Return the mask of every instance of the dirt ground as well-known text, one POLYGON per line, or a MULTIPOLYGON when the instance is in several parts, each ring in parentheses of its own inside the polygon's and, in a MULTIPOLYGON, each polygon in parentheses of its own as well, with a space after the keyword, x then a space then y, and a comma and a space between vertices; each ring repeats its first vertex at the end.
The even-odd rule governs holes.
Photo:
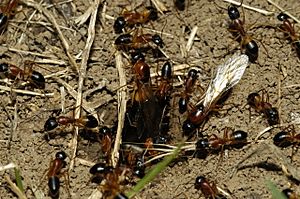
MULTIPOLYGON (((274 135, 279 132, 281 128, 274 128, 255 141, 255 137, 268 126, 267 120, 253 112, 250 119, 246 98, 251 93, 266 88, 271 103, 279 109, 281 123, 286 124, 299 118, 300 96, 300 61, 289 40, 285 39, 283 33, 274 28, 280 24, 276 17, 280 11, 264 0, 244 1, 242 3, 275 13, 267 16, 254 11, 244 9, 246 27, 255 24, 248 32, 258 42, 260 52, 257 62, 249 65, 242 79, 233 89, 219 115, 212 115, 203 127, 205 135, 215 134, 222 136, 222 128, 227 127, 248 132, 250 144, 240 149, 228 150, 220 163, 218 154, 211 154, 205 159, 187 157, 172 164, 144 189, 136 198, 204 198, 200 190, 193 188, 196 176, 203 175, 231 194, 231 198, 271 198, 271 194, 266 185, 268 179, 277 185, 280 190, 291 187, 300 194, 300 188, 282 171, 281 166, 287 166, 277 154, 282 153, 290 161, 292 146, 283 149, 267 147, 263 150, 262 146, 270 146, 274 135), (233 169, 241 160, 258 147, 260 151, 242 163, 243 168, 239 170, 231 177, 233 169)), ((64 105, 66 114, 71 114, 75 106, 78 86, 78 73, 72 69, 72 65, 56 29, 45 15, 30 5, 29 0, 24 0, 17 8, 16 14, 12 16, 6 30, 0 37, 1 62, 7 62, 22 67, 25 60, 31 60, 39 64, 33 68, 46 76, 46 86, 43 90, 21 85, 23 81, 9 81, 1 80, 1 86, 6 86, 7 90, 1 87, 0 125, 1 129, 0 138, 0 164, 5 165, 13 161, 20 169, 27 197, 36 198, 31 190, 37 187, 43 195, 39 198, 49 198, 46 178, 43 177, 57 151, 63 150, 68 154, 67 163, 71 161, 73 151, 71 145, 74 129, 68 128, 61 130, 69 132, 62 136, 57 136, 49 141, 45 141, 43 129, 45 121, 51 116, 55 115, 64 105), (11 88, 18 88, 44 94, 52 93, 49 97, 11 92, 11 88), (63 82, 71 86, 77 92, 72 94, 63 82), (65 93, 64 98, 60 93, 65 93)), ((187 64, 198 69, 200 73, 197 84, 206 87, 209 83, 215 67, 239 50, 239 45, 227 30, 228 18, 226 9, 229 4, 222 1, 213 2, 201 0, 190 0, 186 10, 181 12, 176 11, 172 1, 162 1, 170 11, 165 14, 159 14, 158 20, 143 27, 143 32, 151 33, 150 28, 160 32, 165 44, 163 49, 174 65, 187 64), (198 26, 197 36, 190 51, 186 57, 181 54, 180 45, 186 44, 189 32, 183 33, 184 27, 192 28, 198 26)), ((101 126, 113 126, 117 120, 117 98, 116 91, 119 86, 119 78, 113 54, 115 53, 114 41, 117 36, 112 29, 114 21, 110 16, 116 18, 126 6, 136 7, 140 3, 133 1, 107 1, 106 18, 101 14, 102 6, 100 6, 95 27, 95 36, 88 62, 85 80, 83 84, 83 98, 92 108, 91 112, 82 109, 83 114, 97 114, 101 126)), ((80 66, 87 39, 89 20, 81 25, 74 22, 91 6, 92 1, 78 0, 55 5, 47 0, 41 4, 54 17, 67 41, 70 55, 80 66)), ((92 143, 79 137, 77 156, 73 170, 69 173, 70 185, 62 178, 60 198, 72 198, 88 198, 98 186, 90 182, 89 165, 101 161, 99 157, 100 143, 92 143)), ((170 130, 168 134, 172 137, 171 144, 180 142, 182 135, 181 125, 187 115, 179 115, 176 104, 171 103, 170 114, 170 130)), ((282 7, 299 19, 300 1, 295 0, 278 1, 282 7)), ((0 186, 0 198, 16 198, 5 180, 1 177, 0 186)), ((133 84, 131 71, 127 61, 124 62, 129 90, 126 97, 130 98, 133 84)), ((166 59, 146 58, 154 74, 166 59)), ((295 168, 300 168, 300 155, 296 153, 288 164, 295 168)), ((172 98, 178 101, 178 94, 183 90, 182 86, 174 86, 172 98)), ((14 180, 14 170, 0 171, 3 178, 6 173, 14 180)), ((179 83, 178 76, 173 75, 174 85, 179 83)), ((295 124, 296 133, 300 131, 299 126, 295 124)), ((188 69, 179 72, 186 74, 188 69)), ((190 141, 197 140, 195 135, 190 141)), ((296 30, 300 29, 296 23, 296 30)))

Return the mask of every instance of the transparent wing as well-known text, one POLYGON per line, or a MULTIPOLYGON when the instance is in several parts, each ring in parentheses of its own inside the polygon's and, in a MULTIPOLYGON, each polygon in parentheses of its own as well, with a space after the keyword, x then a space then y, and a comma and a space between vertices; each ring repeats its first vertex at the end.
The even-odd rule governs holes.
POLYGON ((232 56, 234 57, 229 58, 225 63, 220 65, 217 67, 216 76, 212 80, 205 94, 205 96, 203 102, 204 107, 209 107, 218 97, 222 96, 222 94, 237 84, 242 77, 246 68, 248 65, 249 59, 247 55, 240 55, 236 54, 232 56))

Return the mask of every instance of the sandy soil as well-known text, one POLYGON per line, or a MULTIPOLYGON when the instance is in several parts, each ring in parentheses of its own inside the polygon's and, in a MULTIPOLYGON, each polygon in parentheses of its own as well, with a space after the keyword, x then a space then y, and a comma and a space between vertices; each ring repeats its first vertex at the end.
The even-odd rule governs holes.
MULTIPOLYGON (((287 177, 281 168, 282 162, 276 155, 276 151, 268 148, 249 158, 243 163, 244 167, 231 176, 234 166, 249 153, 266 143, 271 146, 273 136, 281 130, 277 127, 262 136, 257 143, 253 141, 259 132, 268 127, 267 119, 253 113, 250 120, 246 99, 249 94, 263 89, 267 90, 271 103, 279 109, 281 123, 288 123, 298 118, 300 113, 299 91, 300 65, 299 59, 290 42, 284 38, 283 33, 271 27, 281 23, 275 18, 279 12, 275 7, 263 0, 245 1, 244 3, 264 10, 275 11, 275 15, 265 16, 259 13, 245 9, 245 25, 256 24, 249 32, 257 42, 260 50, 257 62, 249 65, 241 81, 232 91, 219 115, 211 115, 204 127, 204 135, 216 134, 222 136, 222 128, 227 127, 248 132, 250 144, 242 149, 229 150, 227 155, 219 162, 220 154, 211 154, 205 160, 189 157, 172 164, 138 195, 139 198, 204 198, 200 190, 196 190, 193 184, 197 175, 203 175, 231 194, 232 198, 271 198, 271 194, 266 185, 267 180, 271 180, 281 189, 291 187, 300 193, 299 187, 287 177)), ((71 132, 63 136, 57 136, 49 141, 45 141, 43 129, 44 123, 50 116, 57 115, 62 105, 61 89, 65 89, 65 113, 72 114, 76 100, 59 81, 58 77, 78 91, 78 74, 73 70, 56 30, 45 16, 34 8, 22 3, 17 9, 19 12, 12 16, 6 31, 1 36, 1 62, 6 62, 22 67, 25 59, 34 61, 39 65, 33 68, 46 76, 46 88, 42 90, 25 86, 25 90, 29 90, 44 94, 53 93, 52 97, 34 96, 1 90, 0 132, 0 164, 4 165, 13 162, 20 168, 27 197, 34 198, 31 188, 36 187, 45 195, 40 198, 48 198, 47 180, 43 177, 57 151, 64 150, 68 155, 67 164, 73 152, 70 146, 74 130, 70 127, 62 130, 71 132), (11 102, 12 98, 16 100, 15 106, 11 102)), ((209 84, 214 68, 233 55, 228 51, 239 52, 239 45, 226 29, 228 21, 227 10, 228 3, 214 1, 220 6, 208 1, 196 1, 190 0, 187 9, 182 12, 177 12, 174 7, 172 1, 163 1, 170 11, 164 15, 159 14, 159 20, 145 26, 143 31, 147 32, 147 28, 163 32, 162 37, 165 44, 164 51, 175 64, 189 64, 197 67, 201 71, 198 84, 204 87, 209 84), (192 28, 198 26, 197 38, 186 58, 180 52, 180 38, 188 38, 188 33, 182 33, 185 26, 192 28)), ((113 54, 115 50, 113 43, 117 36, 113 31, 113 19, 103 19, 99 10, 95 28, 96 34, 88 62, 86 78, 83 87, 83 97, 87 102, 94 103, 92 113, 97 115, 101 125, 113 126, 117 119, 117 101, 116 90, 120 84, 113 54)), ((82 59, 82 52, 86 43, 88 22, 78 26, 74 21, 90 7, 89 1, 77 0, 70 3, 52 6, 51 2, 45 1, 43 5, 55 18, 70 46, 69 51, 79 66, 82 59)), ((72 198, 88 198, 98 186, 90 182, 89 166, 76 159, 73 171, 69 173, 70 185, 62 178, 62 185, 59 198, 69 198, 68 191, 72 198)), ((100 145, 79 138, 77 157, 92 163, 102 161, 99 157, 100 145)), ((169 135, 173 144, 179 142, 181 137, 181 124, 187 115, 180 116, 176 105, 171 105, 169 114, 171 118, 169 135)), ((139 4, 128 1, 108 1, 106 15, 117 17, 125 6, 135 6, 139 4)), ((300 13, 295 9, 300 7, 300 1, 291 0, 286 2, 280 1, 280 6, 299 18, 300 13)), ((0 192, 1 198, 16 198, 15 194, 10 190, 5 180, 1 178, 0 192)), ((154 74, 163 62, 149 57, 148 62, 151 66, 154 74)), ((19 80, 10 86, 5 80, 0 83, 9 89, 15 87, 24 89, 19 80)), ((299 169, 300 161, 299 154, 295 154, 291 166, 299 169)), ((292 147, 277 150, 290 159, 292 147)), ((132 87, 132 75, 129 67, 125 67, 128 78, 128 86, 132 87)), ((179 86, 173 88, 173 98, 177 98, 183 87, 179 86)), ((13 180, 14 176, 13 169, 1 173, 2 177, 7 173, 13 180)), ((174 78, 174 84, 178 82, 178 78, 174 78)), ((296 133, 300 129, 295 125, 296 133)), ((196 135, 191 141, 197 140, 196 135)))

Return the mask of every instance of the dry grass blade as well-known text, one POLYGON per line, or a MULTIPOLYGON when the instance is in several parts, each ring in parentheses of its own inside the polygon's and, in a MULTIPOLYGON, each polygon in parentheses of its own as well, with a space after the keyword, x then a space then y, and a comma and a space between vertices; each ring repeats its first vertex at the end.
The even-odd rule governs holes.
MULTIPOLYGON (((100 0, 95 0, 94 4, 93 5, 93 10, 90 21, 88 31, 88 35, 85 48, 84 48, 82 56, 81 66, 79 72, 78 89, 76 102, 75 117, 77 120, 80 116, 81 112, 82 97, 83 83, 86 76, 87 63, 90 55, 90 51, 95 37, 95 26, 97 17, 98 9, 100 2, 100 0)), ((73 168, 76 155, 77 147, 77 146, 78 126, 77 128, 76 126, 74 136, 72 140, 71 146, 73 150, 73 155, 72 153, 71 160, 69 170, 70 172, 73 168)))
POLYGON ((31 0, 22 0, 22 2, 28 6, 35 8, 35 9, 44 14, 47 18, 52 24, 55 28, 62 43, 65 51, 68 57, 71 64, 78 73, 79 71, 79 69, 76 62, 74 58, 71 54, 69 50, 69 45, 60 28, 54 16, 46 9, 39 4, 31 0))
POLYGON ((151 1, 155 6, 158 11, 162 14, 165 14, 163 13, 168 11, 168 10, 164 4, 159 0, 151 0, 151 1))
POLYGON ((14 168, 17 166, 13 163, 9 163, 9 164, 2 166, 0 166, 0 172, 3 171, 14 168))
POLYGON ((17 195, 19 199, 27 199, 27 198, 23 192, 15 185, 17 184, 14 184, 8 175, 5 175, 4 177, 7 182, 9 185, 12 191, 17 195))
POLYGON ((186 46, 186 52, 189 52, 190 51, 194 41, 195 37, 197 33, 198 28, 196 25, 192 30, 186 46))
POLYGON ((0 90, 8 91, 9 92, 13 92, 26 95, 38 96, 45 97, 50 97, 54 96, 54 93, 39 93, 31 91, 18 89, 13 89, 10 87, 0 85, 0 90))
POLYGON ((117 164, 119 159, 119 151, 122 140, 122 132, 124 124, 126 109, 126 92, 127 88, 125 69, 124 71, 122 56, 121 52, 117 51, 115 55, 116 65, 119 75, 119 83, 122 88, 118 90, 117 94, 118 98, 118 124, 117 133, 115 141, 113 150, 111 155, 111 159, 113 167, 116 167, 117 164))
MULTIPOLYGON (((246 5, 243 3, 242 6, 243 7, 250 10, 260 13, 264 15, 271 15, 275 13, 273 12, 272 12, 260 9, 246 5)), ((239 2, 232 0, 222 0, 224 1, 235 5, 239 5, 237 6, 241 5, 241 2, 239 2)))

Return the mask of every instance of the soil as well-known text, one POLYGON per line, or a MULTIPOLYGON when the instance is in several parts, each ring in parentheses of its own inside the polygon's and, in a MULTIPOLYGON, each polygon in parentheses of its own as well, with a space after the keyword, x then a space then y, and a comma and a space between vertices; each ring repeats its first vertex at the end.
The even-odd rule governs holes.
MULTIPOLYGON (((261 0, 247 1, 242 3, 265 10, 274 11, 274 15, 265 16, 259 13, 245 9, 245 25, 259 46, 259 56, 257 61, 248 66, 242 79, 233 89, 219 113, 210 115, 202 130, 205 137, 214 134, 222 136, 225 127, 248 132, 249 144, 241 149, 226 150, 222 157, 218 154, 209 154, 206 159, 200 159, 189 156, 179 160, 169 166, 136 197, 139 198, 205 198, 200 190, 193 188, 196 176, 202 175, 230 194, 232 198, 272 198, 266 183, 270 179, 280 190, 291 187, 300 194, 300 188, 281 170, 282 162, 272 148, 259 151, 242 163, 243 168, 239 170, 231 177, 233 169, 241 160, 264 143, 272 145, 272 137, 283 128, 274 128, 255 141, 255 136, 269 126, 266 119, 253 111, 248 111, 247 97, 250 93, 265 89, 269 96, 269 102, 279 109, 281 124, 290 123, 299 117, 300 97, 299 91, 300 67, 299 59, 289 40, 285 39, 283 33, 274 27, 280 24, 276 17, 279 12, 273 5, 261 0)), ((46 76, 46 87, 42 90, 29 85, 24 86, 20 79, 13 81, 1 81, 1 85, 8 87, 9 91, 1 90, 0 124, 1 128, 0 141, 1 150, 0 154, 1 166, 13 162, 17 165, 23 178, 25 193, 28 198, 35 198, 31 189, 38 187, 44 199, 49 197, 45 174, 57 151, 64 150, 68 156, 67 164, 73 152, 70 146, 74 130, 71 126, 57 131, 71 132, 56 136, 48 141, 45 140, 44 123, 51 116, 73 114, 76 100, 58 80, 57 76, 78 91, 78 73, 72 67, 56 30, 44 15, 28 5, 20 3, 15 14, 11 16, 6 30, 1 36, 1 61, 24 67, 24 60, 31 60, 37 63, 33 68, 46 76), (18 88, 43 93, 53 93, 52 97, 35 96, 11 92, 9 88, 18 88), (62 102, 61 89, 65 90, 64 104, 65 110, 61 113, 62 102)), ((239 44, 228 31, 227 3, 216 1, 190 0, 185 11, 176 11, 172 1, 162 1, 170 11, 165 14, 159 14, 159 20, 143 25, 143 32, 149 32, 147 28, 163 32, 162 37, 165 44, 163 49, 175 65, 188 64, 195 67, 201 72, 197 84, 205 88, 211 80, 214 69, 235 53, 240 51, 239 44), (187 57, 181 55, 180 48, 182 37, 185 44, 189 35, 188 31, 183 33, 185 27, 192 28, 198 26, 197 37, 187 57)), ((101 126, 113 126, 117 120, 117 98, 116 91, 119 86, 119 78, 113 54, 115 53, 114 41, 117 36, 113 30, 114 20, 101 18, 101 6, 95 28, 96 34, 88 62, 86 78, 83 87, 83 96, 86 101, 97 104, 93 106, 95 111, 90 113, 83 110, 83 114, 97 114, 101 126)), ((45 0, 42 5, 53 15, 67 40, 71 56, 76 57, 76 63, 80 65, 87 38, 88 21, 80 26, 73 22, 88 9, 91 2, 83 0, 77 0, 70 3, 54 4, 45 0)), ((77 156, 73 170, 68 173, 70 180, 69 185, 62 176, 61 182, 60 198, 88 198, 98 186, 90 181, 89 167, 99 161, 100 143, 90 142, 79 137, 77 156), (84 164, 80 159, 88 161, 84 164)), ((171 143, 176 144, 182 140, 181 125, 187 115, 179 115, 176 104, 171 104, 169 113, 171 129, 168 133, 172 138, 171 143)), ((117 18, 125 7, 130 11, 140 3, 132 1, 107 1, 106 15, 117 18)), ((282 7, 298 18, 300 14, 295 8, 300 8, 300 0, 279 1, 282 7)), ((0 188, 1 198, 17 198, 2 177, 0 188)), ((147 61, 152 67, 153 74, 167 59, 155 59, 148 55, 147 61)), ((124 59, 125 68, 128 79, 128 86, 132 88, 133 83, 131 71, 128 62, 124 59)), ((178 100, 178 94, 183 90, 183 86, 174 86, 172 93, 172 100, 178 100)), ((299 154, 295 153, 290 166, 299 169, 300 161, 299 154)), ((279 149, 290 161, 293 147, 279 149)), ((14 170, 1 171, 3 177, 6 173, 14 180, 14 170)), ((193 136, 190 141, 196 141, 198 136, 193 136)), ((180 81, 174 76, 174 85, 180 81)), ((130 98, 133 89, 129 89, 128 98, 130 98)), ((188 69, 184 69, 181 74, 187 74, 188 69)), ((295 131, 299 132, 299 127, 295 124, 295 131)), ((149 6, 149 1, 143 3, 149 6)))

